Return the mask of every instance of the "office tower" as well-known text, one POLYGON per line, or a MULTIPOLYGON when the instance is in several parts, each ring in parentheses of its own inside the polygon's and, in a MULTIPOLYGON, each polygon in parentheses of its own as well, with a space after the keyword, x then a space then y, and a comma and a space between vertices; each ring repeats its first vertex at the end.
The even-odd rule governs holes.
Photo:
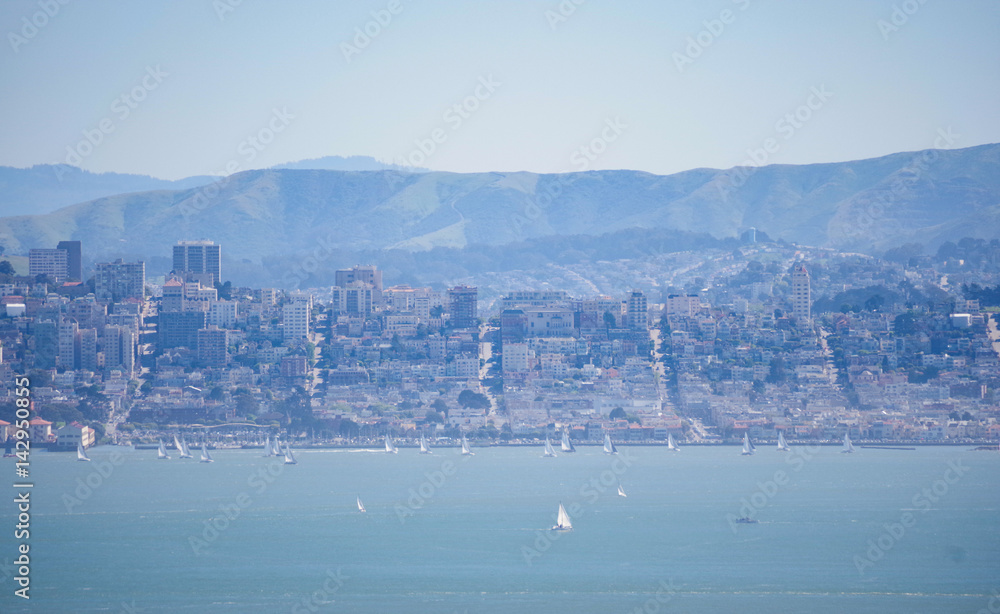
POLYGON ((381 307, 383 286, 382 283, 382 272, 377 269, 374 265, 357 265, 350 269, 343 269, 335 271, 335 286, 345 288, 357 282, 362 282, 370 285, 372 289, 372 294, 374 305, 381 307))

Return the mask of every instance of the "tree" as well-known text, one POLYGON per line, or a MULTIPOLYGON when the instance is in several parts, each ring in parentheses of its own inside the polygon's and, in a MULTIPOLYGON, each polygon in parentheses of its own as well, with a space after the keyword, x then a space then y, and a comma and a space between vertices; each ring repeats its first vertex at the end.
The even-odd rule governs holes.
POLYGON ((489 399, 485 395, 468 390, 463 390, 458 396, 458 400, 459 404, 468 409, 489 409, 491 405, 489 399))
POLYGON ((5 260, 0 261, 0 274, 4 275, 8 275, 12 276, 16 274, 15 270, 9 261, 5 260))
POLYGON ((616 420, 627 419, 627 415, 625 411, 622 407, 616 407, 610 412, 609 417, 612 420, 616 420))
POLYGON ((431 423, 444 423, 444 415, 436 411, 432 410, 428 410, 425 414, 425 418, 426 422, 431 423))
POLYGON ((449 410, 447 403, 443 399, 439 398, 432 403, 432 408, 436 411, 442 413, 446 417, 448 416, 449 410))
POLYGON ((224 284, 217 281, 214 284, 214 286, 217 291, 219 300, 232 300, 232 285, 231 281, 226 281, 224 284))

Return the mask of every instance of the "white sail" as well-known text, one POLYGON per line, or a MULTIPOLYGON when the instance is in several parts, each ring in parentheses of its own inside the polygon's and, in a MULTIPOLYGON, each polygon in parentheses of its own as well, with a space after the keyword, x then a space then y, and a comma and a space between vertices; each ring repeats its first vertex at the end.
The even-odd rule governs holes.
POLYGON ((617 454, 618 452, 616 447, 610 439, 610 435, 606 433, 605 435, 603 452, 606 454, 617 454))
POLYGON ((618 495, 622 497, 627 497, 627 495, 624 490, 621 484, 619 482, 618 487, 618 495))
POLYGON ((465 435, 463 435, 462 440, 462 455, 466 455, 470 456, 475 454, 471 450, 469 444, 465 435))
POLYGON ((180 442, 181 447, 181 451, 180 458, 192 458, 189 448, 183 436, 182 435, 180 442))
POLYGON ((357 504, 359 512, 363 513, 367 512, 362 502, 361 501, 359 495, 357 498, 357 504))
POLYGON ((744 434, 743 448, 741 454, 744 455, 753 455, 755 452, 755 448, 749 438, 748 433, 744 434))
POLYGON ((200 462, 205 463, 210 463, 214 461, 208 451, 206 443, 203 441, 201 452, 200 462))
POLYGON ((271 456, 281 456, 282 454, 278 437, 277 435, 272 442, 271 447, 271 456))
POLYGON ((284 464, 298 464, 291 450, 286 441, 284 452, 284 464))
POLYGON ((550 439, 546 437, 544 449, 543 457, 555 457, 556 455, 552 446, 550 439))
POLYGON ((790 451, 790 449, 785 439, 784 440, 783 432, 779 431, 778 435, 777 450, 780 451, 790 451))
POLYGON ((853 445, 849 437, 849 433, 845 431, 845 436, 844 436, 842 453, 853 453, 854 449, 853 445))
POLYGON ((398 451, 396 447, 392 441, 388 433, 385 437, 385 449, 386 453, 396 454, 398 451))
POLYGON ((669 450, 675 451, 679 451, 679 448, 676 443, 671 433, 668 433, 668 440, 667 444, 669 450))
POLYGON ((87 455, 82 445, 78 443, 77 452, 78 457, 77 460, 80 461, 84 461, 88 462, 91 461, 87 455))
POLYGON ((421 434, 420 443, 420 454, 430 454, 431 452, 427 443, 425 436, 421 434))
POLYGON ((566 453, 570 453, 575 452, 575 448, 569 438, 569 434, 568 430, 564 430, 562 436, 561 444, 561 448, 562 452, 566 453))
POLYGON ((176 433, 173 437, 174 446, 176 450, 180 453, 180 457, 184 457, 184 451, 180 441, 176 433))
POLYGON ((167 454, 165 446, 161 438, 159 441, 158 454, 158 459, 164 459, 169 460, 170 456, 167 454))
POLYGON ((274 456, 272 448, 271 440, 269 434, 266 438, 264 446, 264 452, 263 457, 269 457, 274 456))
POLYGON ((552 528, 552 530, 572 530, 572 525, 571 520, 562 503, 560 502, 557 517, 557 523, 552 528))

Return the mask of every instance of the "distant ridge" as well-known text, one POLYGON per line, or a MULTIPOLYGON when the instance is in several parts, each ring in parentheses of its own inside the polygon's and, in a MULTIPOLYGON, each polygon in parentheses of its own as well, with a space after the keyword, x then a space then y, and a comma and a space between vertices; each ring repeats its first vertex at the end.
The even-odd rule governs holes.
POLYGON ((270 168, 280 170, 327 170, 350 171, 364 171, 393 170, 407 172, 428 172, 428 169, 417 167, 406 167, 390 163, 383 163, 370 156, 326 156, 319 158, 309 159, 277 165, 270 168))
POLYGON ((174 181, 160 179, 144 175, 113 173, 94 173, 69 165, 53 165, 43 164, 25 168, 0 166, 0 216, 22 215, 27 212, 46 213, 71 205, 104 197, 127 193, 166 189, 175 190, 199 186, 211 182, 214 178, 207 176, 196 176, 174 181))
MULTIPOLYGON (((476 259, 475 246, 502 246, 546 237, 603 235, 633 229, 673 231, 717 239, 736 237, 752 226, 775 240, 875 254, 906 243, 919 242, 931 251, 944 241, 965 237, 1000 238, 1000 144, 961 149, 900 153, 868 160, 813 165, 778 165, 730 170, 698 169, 666 176, 634 171, 594 171, 568 174, 353 171, 268 169, 240 172, 206 189, 161 190, 103 197, 44 214, 0 218, 0 243, 8 254, 25 254, 30 247, 53 246, 61 239, 83 240, 88 258, 145 258, 150 271, 169 268, 170 246, 178 240, 204 236, 221 244, 230 271, 281 279, 285 271, 307 266, 320 274, 355 254, 390 250, 402 254, 443 248, 470 251, 469 258, 476 259)), ((600 258, 614 258, 614 253, 602 252, 600 258)))

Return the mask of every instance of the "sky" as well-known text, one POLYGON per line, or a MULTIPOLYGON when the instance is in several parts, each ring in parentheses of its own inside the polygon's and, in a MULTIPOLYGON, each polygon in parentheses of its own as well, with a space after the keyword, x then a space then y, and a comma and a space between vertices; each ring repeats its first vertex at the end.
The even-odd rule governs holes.
POLYGON ((139 173, 167 179, 232 172, 331 155, 368 155, 384 161, 455 172, 512 171, 555 172, 626 168, 664 175, 698 167, 727 168, 741 164, 800 164, 851 160, 934 147, 964 147, 1000 141, 1000 3, 996 0, 814 0, 794 3, 757 0, 483 0, 476 2, 409 0, 144 0, 140 1, 4 0, 0 5, 0 166, 69 163, 94 172, 139 173))

